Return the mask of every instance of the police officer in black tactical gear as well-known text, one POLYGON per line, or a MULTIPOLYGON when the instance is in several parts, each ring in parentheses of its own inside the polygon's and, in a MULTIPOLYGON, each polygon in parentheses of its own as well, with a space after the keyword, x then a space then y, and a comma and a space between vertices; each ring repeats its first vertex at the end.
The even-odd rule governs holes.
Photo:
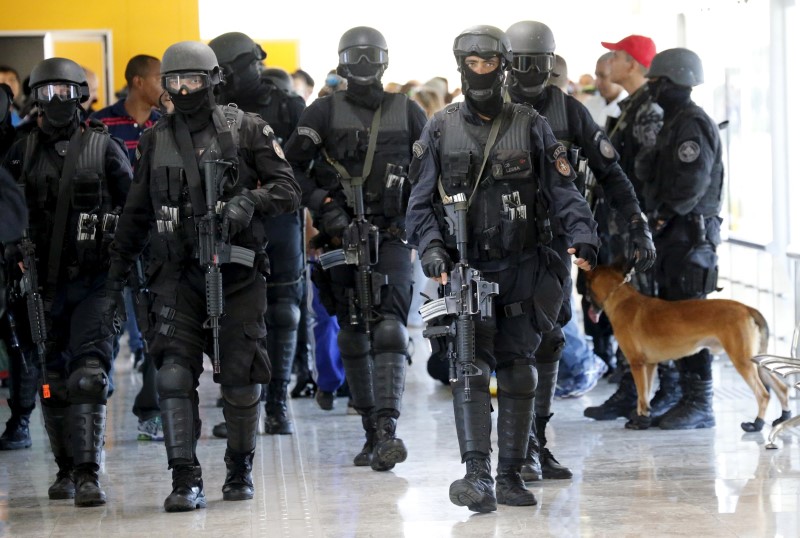
MULTIPOLYGON (((302 209, 298 211, 264 219, 271 274, 267 278, 267 338, 272 377, 267 389, 265 432, 269 434, 293 434, 293 425, 287 414, 286 400, 296 348, 303 295, 303 272, 305 266, 302 231, 302 209)), ((217 99, 220 104, 234 103, 244 111, 258 114, 266 121, 280 143, 286 141, 296 125, 305 106, 304 99, 280 89, 260 74, 258 66, 267 55, 252 39, 243 33, 231 32, 219 36, 210 41, 209 45, 216 55, 225 75, 225 82, 217 99)))
POLYGON ((407 458, 406 446, 395 436, 404 386, 408 339, 406 326, 412 291, 412 273, 410 253, 405 243, 405 209, 410 186, 406 177, 414 142, 421 134, 426 118, 421 108, 403 95, 383 92, 381 78, 388 65, 388 48, 383 35, 371 27, 356 27, 345 32, 340 39, 338 74, 348 80, 348 89, 314 101, 305 111, 296 130, 286 144, 286 153, 303 188, 303 202, 312 212, 318 224, 326 251, 343 247, 352 253, 356 244, 360 245, 360 257, 369 267, 342 264, 315 275, 323 300, 337 316, 341 327, 338 342, 354 406, 361 416, 367 440, 354 459, 355 466, 368 466, 377 471, 389 470, 407 458), (369 233, 369 237, 353 237, 355 228, 369 233), (310 175, 304 172, 313 160, 314 168, 310 175), (359 210, 363 210, 363 219, 356 219, 359 210))
MULTIPOLYGON (((717 125, 691 98, 692 88, 704 82, 701 59, 692 51, 681 47, 663 51, 655 56, 647 74, 649 91, 664 111, 664 124, 658 135, 655 146, 645 159, 638 159, 637 174, 643 183, 643 191, 659 255, 655 268, 655 278, 659 297, 668 300, 698 299, 716 290, 717 276, 717 261, 716 248, 721 242, 720 234, 723 179, 722 151, 717 125)), ((712 405, 712 391, 711 356, 708 350, 703 350, 678 362, 682 399, 661 417, 657 424, 663 429, 689 429, 714 427, 715 423, 712 405)))
POLYGON ((206 293, 213 283, 204 273, 213 274, 213 267, 201 266, 199 257, 208 242, 198 234, 211 211, 216 248, 230 253, 230 264, 216 256, 221 272, 224 314, 219 320, 219 339, 212 339, 219 352, 219 372, 213 378, 221 385, 228 432, 223 500, 249 500, 255 495, 251 473, 256 440, 260 385, 271 381, 266 344, 266 285, 264 275, 268 269, 264 218, 297 211, 300 192, 272 129, 261 119, 236 108, 215 105, 214 93, 223 76, 213 51, 203 43, 188 41, 174 44, 165 51, 162 61, 162 82, 175 107, 175 113, 163 118, 140 139, 133 186, 113 246, 109 281, 119 289, 149 237, 151 253, 149 290, 155 295, 151 314, 158 326, 149 350, 159 371, 157 378, 168 463, 173 472, 173 490, 163 504, 167 512, 188 511, 206 506, 200 464, 196 456, 196 444, 200 434, 197 387, 203 367, 203 352, 216 356, 211 347, 214 321, 210 313, 221 297, 206 293), (214 192, 204 190, 210 175, 204 173, 213 163, 230 165, 214 192), (220 201, 207 199, 209 193, 220 201))
POLYGON ((548 213, 557 219, 566 237, 558 246, 577 256, 575 263, 587 270, 595 264, 599 243, 589 206, 574 185, 575 173, 569 163, 567 149, 557 140, 544 118, 529 105, 504 103, 501 91, 506 71, 512 68, 511 44, 505 33, 491 25, 467 28, 455 39, 453 50, 459 69, 466 102, 450 105, 432 117, 414 148, 415 155, 410 174, 413 184, 407 217, 409 243, 419 248, 425 276, 444 279, 453 265, 453 236, 442 219, 443 201, 462 192, 470 200, 467 212, 469 265, 481 271, 483 278, 499 284, 499 295, 494 299, 495 315, 489 320, 475 321, 475 366, 479 375, 461 376, 451 384, 460 452, 467 469, 466 476, 450 485, 451 502, 481 513, 495 510, 497 503, 520 506, 537 504, 520 476, 532 423, 536 376, 534 353, 544 335, 555 329, 569 277, 561 255, 549 247, 552 235, 548 213), (497 371, 499 457, 496 498, 490 465, 491 401, 489 391, 490 373, 497 371))
MULTIPOLYGON (((629 251, 636 271, 647 271, 655 260, 655 250, 647 221, 640 208, 633 187, 618 163, 618 155, 602 129, 594 122, 585 106, 553 85, 548 85, 554 65, 555 38, 549 27, 541 22, 521 21, 510 26, 507 31, 513 51, 513 68, 509 74, 508 92, 512 102, 528 104, 547 119, 557 139, 565 146, 578 175, 576 187, 587 194, 595 202, 604 196, 627 224, 631 243, 629 251), (587 178, 595 178, 598 185, 586 185, 587 178)), ((571 470, 557 462, 546 445, 545 429, 552 415, 551 409, 558 373, 558 366, 565 343, 562 327, 571 317, 571 285, 565 295, 557 326, 551 331, 544 334, 535 355, 538 380, 536 391, 534 428, 528 445, 528 456, 522 473, 525 480, 548 479, 567 479, 572 477, 571 470)), ((559 229, 554 235, 551 247, 562 256, 565 264, 569 266, 568 239, 559 229)), ((607 247, 600 250, 604 263, 611 262, 607 247)))
MULTIPOLYGON (((37 127, 10 149, 5 165, 24 189, 30 217, 29 236, 36 248, 38 281, 43 297, 47 338, 44 347, 46 370, 40 396, 45 425, 59 470, 55 481, 48 491, 50 499, 73 499, 76 506, 93 506, 105 504, 105 494, 100 486, 98 476, 105 433, 106 403, 110 388, 109 375, 112 365, 115 302, 105 291, 108 263, 108 246, 112 240, 118 217, 130 187, 132 171, 126 152, 108 134, 103 125, 93 122, 86 125, 79 121, 80 103, 88 99, 89 91, 84 70, 72 60, 51 57, 36 65, 29 76, 32 95, 40 111, 37 127)), ((31 334, 23 299, 16 317, 18 335, 26 339, 31 334)), ((28 341, 28 365, 39 363, 38 350, 28 341)), ((21 260, 26 247, 22 246, 15 260, 21 260)))

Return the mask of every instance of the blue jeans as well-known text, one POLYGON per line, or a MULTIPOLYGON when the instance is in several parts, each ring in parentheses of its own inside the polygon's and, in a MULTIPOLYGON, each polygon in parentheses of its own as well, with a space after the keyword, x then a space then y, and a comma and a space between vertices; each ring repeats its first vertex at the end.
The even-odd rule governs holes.
POLYGON ((141 333, 139 330, 134 305, 133 290, 129 287, 125 287, 123 292, 127 319, 123 326, 123 332, 127 331, 129 335, 129 346, 132 352, 135 352, 144 346, 141 333))

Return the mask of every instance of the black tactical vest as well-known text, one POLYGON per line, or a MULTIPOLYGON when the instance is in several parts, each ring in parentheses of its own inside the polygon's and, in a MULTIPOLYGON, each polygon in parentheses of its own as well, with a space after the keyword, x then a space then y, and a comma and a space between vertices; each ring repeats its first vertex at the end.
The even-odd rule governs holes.
MULTIPOLYGON (((197 237, 195 213, 192 203, 182 157, 174 133, 174 117, 166 116, 153 127, 153 157, 150 164, 150 191, 155 217, 155 229, 151 235, 151 254, 155 259, 171 262, 178 262, 193 258, 197 255, 196 245, 197 237)), ((236 107, 220 106, 226 125, 218 126, 215 121, 205 132, 206 139, 201 141, 194 139, 195 151, 204 148, 198 162, 201 180, 205 162, 224 158, 219 139, 221 132, 229 131, 233 139, 233 144, 238 153, 239 133, 244 113, 236 107)), ((221 198, 223 202, 241 191, 243 185, 227 183, 221 198)))
POLYGON ((538 112, 546 118, 556 138, 560 142, 569 150, 574 141, 569 131, 566 103, 566 95, 558 88, 552 86, 552 90, 545 89, 547 93, 544 107, 538 112))
MULTIPOLYGON (((388 165, 402 166, 407 172, 411 156, 410 146, 412 142, 408 120, 408 98, 399 94, 385 94, 381 109, 381 118, 375 152, 370 174, 366 181, 364 190, 365 212, 369 215, 384 215, 383 195, 388 165)), ((345 92, 336 92, 331 96, 332 102, 331 120, 329 134, 325 140, 325 149, 329 156, 343 165, 351 177, 361 177, 370 134, 371 118, 365 123, 356 111, 364 109, 353 104, 345 98, 345 92)))
MULTIPOLYGON (((457 103, 449 106, 439 113, 442 117, 440 144, 442 187, 448 196, 464 192, 468 199, 475 193, 468 211, 470 257, 482 261, 498 260, 534 247, 538 244, 535 217, 535 208, 539 176, 535 168, 541 164, 536 162, 531 154, 531 121, 539 115, 531 106, 506 103, 503 109, 503 126, 492 149, 481 178, 478 177, 490 128, 488 124, 480 127, 466 122, 459 111, 463 103, 457 103), (524 206, 527 218, 521 219, 518 210, 514 219, 508 209, 515 205, 524 206)), ((455 237, 447 234, 445 241, 448 246, 455 248, 455 237)))
MULTIPOLYGON (((61 266, 91 265, 106 264, 108 257, 107 249, 116 226, 116 216, 112 216, 112 201, 105 175, 105 155, 110 136, 105 129, 94 125, 86 128, 80 139, 81 148, 73 177, 69 179, 69 206, 64 237, 64 249, 60 262, 61 266), (104 223, 108 229, 104 232, 104 223)), ((40 142, 38 129, 28 135, 25 144, 23 170, 19 181, 25 186, 26 199, 30 210, 30 234, 37 246, 41 264, 47 255, 54 228, 60 181, 64 160, 55 154, 66 155, 68 140, 57 143, 56 148, 43 146, 40 142)))
POLYGON ((288 94, 277 87, 270 84, 262 84, 262 93, 259 97, 258 103, 252 106, 242 105, 245 110, 258 113, 272 128, 279 143, 283 144, 287 141, 295 127, 298 119, 292 117, 292 110, 290 106, 291 100, 299 97, 288 94))

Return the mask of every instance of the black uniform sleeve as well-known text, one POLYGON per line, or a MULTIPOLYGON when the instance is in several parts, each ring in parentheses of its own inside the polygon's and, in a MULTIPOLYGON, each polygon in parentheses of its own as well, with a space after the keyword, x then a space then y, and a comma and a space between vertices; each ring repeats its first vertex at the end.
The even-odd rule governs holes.
POLYGON ((715 162, 714 145, 705 133, 702 123, 695 118, 685 122, 679 127, 670 145, 666 151, 669 151, 670 175, 671 184, 665 185, 659 198, 660 205, 657 209, 658 213, 663 215, 673 213, 681 215, 686 215, 692 211, 709 188, 712 168, 715 162))
POLYGON ((22 192, 9 172, 5 168, 0 168, 0 242, 5 242, 16 241, 21 237, 24 230, 28 225, 28 215, 24 197, 22 192))
POLYGON ((424 111, 416 101, 409 99, 408 114, 410 136, 412 143, 421 138, 422 133, 427 123, 428 119, 424 111))
POLYGON ((122 149, 112 138, 107 145, 105 159, 105 174, 112 200, 113 207, 124 207, 131 185, 133 173, 127 152, 122 149))
POLYGON ((405 222, 408 242, 410 246, 423 252, 429 243, 434 240, 443 240, 433 208, 433 198, 440 196, 436 192, 438 179, 440 174, 440 160, 438 138, 435 134, 439 131, 439 119, 434 115, 424 128, 418 141, 414 143, 412 160, 409 172, 409 179, 412 185, 405 222))
POLYGON ((317 214, 324 202, 325 198, 329 196, 329 191, 320 187, 306 172, 314 161, 320 159, 320 150, 323 141, 321 133, 327 133, 328 121, 328 112, 330 100, 326 98, 314 100, 303 112, 296 128, 285 145, 286 158, 291 164, 296 178, 302 191, 302 204, 317 214))
POLYGON ((259 117, 253 116, 244 116, 243 128, 240 132, 242 146, 247 149, 253 160, 252 164, 257 173, 259 187, 250 191, 256 200, 256 210, 266 216, 274 216, 292 212, 299 208, 300 198, 300 190, 294 178, 291 167, 284 157, 284 153, 273 132, 266 122, 259 117))
POLYGON ((121 280, 126 278, 137 257, 141 254, 149 240, 149 233, 155 218, 152 201, 150 195, 150 164, 153 142, 152 131, 148 130, 142 135, 137 150, 138 160, 136 164, 134 179, 130 187, 125 203, 123 212, 119 220, 114 240, 109 249, 111 264, 109 271, 109 280, 121 280))
POLYGON ((23 156, 25 145, 25 138, 20 138, 11 147, 6 155, 3 166, 11 175, 15 181, 18 181, 22 175, 23 165, 23 156))
POLYGON ((531 122, 531 151, 540 165, 541 183, 542 192, 548 200, 552 216, 561 223, 563 230, 570 239, 570 244, 585 243, 600 247, 600 241, 596 232, 597 225, 586 200, 574 185, 575 173, 569 163, 565 147, 557 141, 549 125, 540 115, 531 122))
POLYGON ((570 96, 567 100, 570 117, 570 128, 573 132, 588 161, 588 165, 604 192, 610 203, 611 207, 615 209, 628 221, 635 215, 641 214, 641 210, 632 184, 619 165, 619 156, 604 132, 593 120, 589 111, 583 104, 570 96))

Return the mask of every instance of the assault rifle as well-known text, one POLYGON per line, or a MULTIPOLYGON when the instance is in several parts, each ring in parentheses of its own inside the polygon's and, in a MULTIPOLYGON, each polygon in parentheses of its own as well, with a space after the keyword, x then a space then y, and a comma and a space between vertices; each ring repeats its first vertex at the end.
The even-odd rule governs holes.
POLYGON ((469 266, 467 259, 467 216, 468 202, 465 194, 460 193, 446 199, 444 206, 447 222, 451 232, 456 238, 459 260, 449 274, 449 288, 442 286, 440 298, 426 302, 419 310, 423 320, 427 325, 422 335, 428 338, 436 338, 445 337, 447 344, 447 353, 450 364, 450 381, 455 382, 460 378, 464 380, 465 401, 470 401, 469 378, 483 373, 475 364, 475 319, 485 320, 492 317, 494 297, 499 294, 499 285, 484 279, 479 271, 469 266), (445 316, 449 316, 437 324, 433 322, 445 316))
POLYGON ((233 166, 231 162, 223 160, 204 161, 203 173, 206 207, 206 214, 197 222, 199 263, 206 269, 205 282, 207 319, 203 324, 203 329, 211 329, 213 338, 213 372, 217 375, 220 371, 219 334, 220 328, 219 321, 224 313, 224 295, 222 277, 220 266, 225 263, 235 263, 253 268, 255 257, 255 251, 230 244, 230 237, 223 237, 221 220, 217 211, 225 205, 219 202, 225 187, 227 170, 233 166))
POLYGON ((20 281, 20 295, 26 298, 26 302, 32 342, 36 346, 36 350, 40 360, 42 380, 42 395, 45 399, 50 397, 50 388, 47 382, 46 369, 46 345, 47 333, 44 304, 39 288, 35 250, 36 246, 30 238, 27 230, 25 230, 19 245, 23 260, 23 272, 20 281))
POLYGON ((324 253, 318 258, 324 271, 342 264, 355 265, 357 269, 356 288, 355 292, 358 297, 350 296, 350 325, 358 325, 359 317, 356 311, 360 310, 360 317, 365 326, 367 335, 371 335, 371 325, 375 320, 373 306, 380 303, 380 287, 389 282, 386 276, 373 270, 373 266, 379 262, 379 229, 366 219, 363 190, 364 178, 354 178, 350 180, 351 194, 355 216, 343 234, 342 240, 343 248, 324 253))

